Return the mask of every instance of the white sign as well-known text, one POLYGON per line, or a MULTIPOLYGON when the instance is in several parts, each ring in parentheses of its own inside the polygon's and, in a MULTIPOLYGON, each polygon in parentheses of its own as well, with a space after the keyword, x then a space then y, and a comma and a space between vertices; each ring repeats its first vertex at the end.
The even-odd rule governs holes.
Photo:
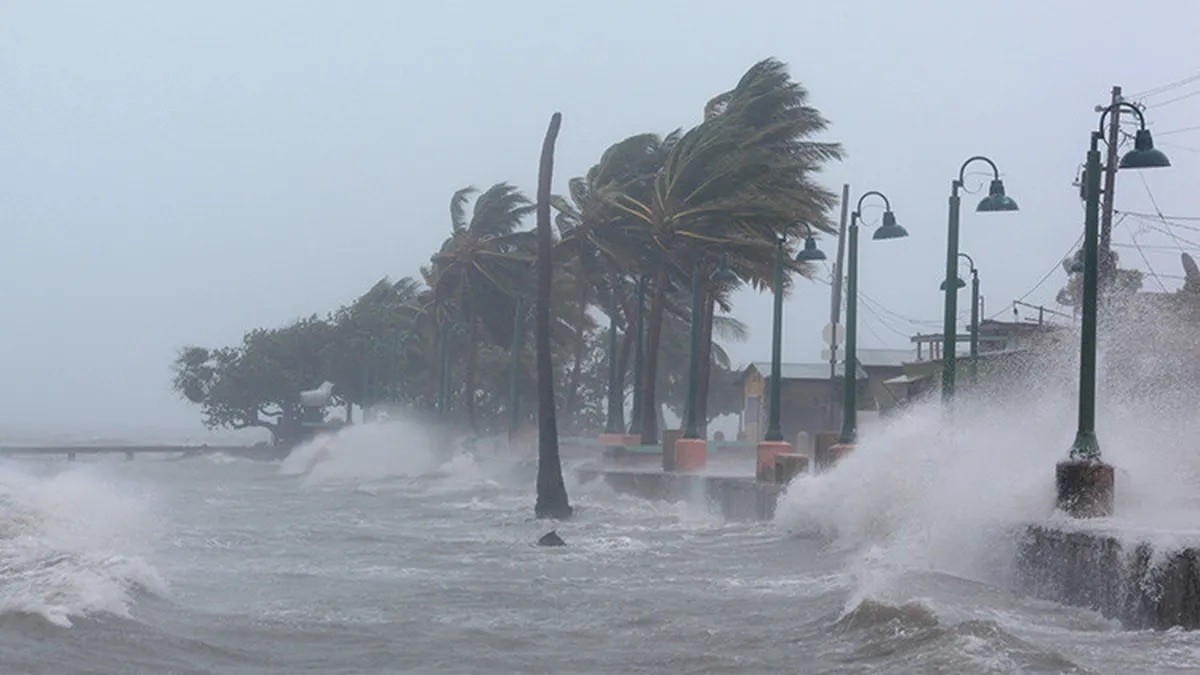
POLYGON ((841 323, 836 325, 828 324, 823 328, 822 337, 826 344, 834 345, 838 345, 842 344, 844 337, 844 327, 841 323))

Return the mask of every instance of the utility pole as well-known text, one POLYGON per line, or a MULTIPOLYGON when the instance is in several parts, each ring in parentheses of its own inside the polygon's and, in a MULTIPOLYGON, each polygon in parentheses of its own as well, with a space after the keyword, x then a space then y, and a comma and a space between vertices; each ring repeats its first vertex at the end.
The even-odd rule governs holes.
MULTIPOLYGON (((850 198, 850 184, 843 184, 841 206, 837 252, 834 264, 831 295, 831 330, 835 332, 839 322, 842 303, 843 264, 845 248, 845 240, 848 212, 848 202, 850 198)), ((838 397, 833 395, 838 381, 836 374, 836 366, 838 359, 838 340, 841 336, 834 335, 830 342, 830 396, 828 400, 828 422, 832 430, 839 416, 836 409, 838 397)))
MULTIPOLYGON (((1114 105, 1122 101, 1122 87, 1113 85, 1111 92, 1111 104, 1107 137, 1107 151, 1104 169, 1104 180, 1102 196, 1099 247, 1099 285, 1103 289, 1108 287, 1115 275, 1115 262, 1112 257, 1111 244, 1111 231, 1114 208, 1115 182, 1118 165, 1118 147, 1120 135, 1120 108, 1114 105)), ((1097 106, 1097 112, 1103 111, 1106 106, 1097 106)))

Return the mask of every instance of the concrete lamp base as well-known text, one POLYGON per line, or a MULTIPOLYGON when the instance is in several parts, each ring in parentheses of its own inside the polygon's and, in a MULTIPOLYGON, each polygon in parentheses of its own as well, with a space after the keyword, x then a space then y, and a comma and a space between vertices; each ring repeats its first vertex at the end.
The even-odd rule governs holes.
POLYGON ((764 441, 757 443, 757 458, 756 479, 761 482, 775 482, 775 459, 777 455, 790 453, 791 445, 784 441, 764 441))
POLYGON ((680 438, 675 443, 674 448, 675 470, 682 472, 696 472, 704 469, 707 461, 707 443, 705 439, 696 439, 680 438))
POLYGON ((774 478, 774 482, 780 485, 786 485, 794 478, 808 469, 809 459, 807 455, 790 453, 775 455, 774 478))
POLYGON ((1099 461, 1081 460, 1069 460, 1058 463, 1056 467, 1057 507, 1069 515, 1078 518, 1105 517, 1112 515, 1113 511, 1115 478, 1113 466, 1099 461))
POLYGON ((828 447, 825 468, 831 468, 837 464, 841 459, 855 450, 856 444, 852 443, 835 443, 828 447))

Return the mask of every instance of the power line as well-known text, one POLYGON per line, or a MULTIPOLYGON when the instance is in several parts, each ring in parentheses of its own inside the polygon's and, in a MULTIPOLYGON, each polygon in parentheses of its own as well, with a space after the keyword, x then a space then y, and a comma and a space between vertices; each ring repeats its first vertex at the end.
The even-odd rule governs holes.
POLYGON ((1159 276, 1154 271, 1148 259, 1142 249, 1138 244, 1136 236, 1132 237, 1133 244, 1150 273, 1163 291, 1167 293, 1167 289, 1159 276))
POLYGON ((1163 132, 1156 132, 1155 136, 1159 137, 1169 135, 1187 132, 1189 131, 1200 130, 1200 125, 1194 125, 1196 126, 1186 127, 1182 128, 1163 132))
POLYGON ((1200 80, 1200 72, 1180 80, 1146 90, 1130 96, 1133 99, 1139 99, 1164 93, 1171 90, 1190 83, 1194 81, 1200 80))
POLYGON ((1185 249, 1178 246, 1145 244, 1139 244, 1114 242, 1110 245, 1114 247, 1125 248, 1135 248, 1139 247, 1146 250, 1157 251, 1172 251, 1170 252, 1182 251, 1199 252, 1200 248, 1192 249, 1185 249))
POLYGON ((1143 172, 1137 172, 1154 209, 1160 220, 1166 225, 1168 233, 1182 249, 1181 240, 1174 232, 1169 221, 1166 220, 1146 179, 1143 172))
MULTIPOLYGON (((1082 241, 1083 235, 1082 232, 1065 254, 1059 258, 1040 280, 1027 292, 1017 299, 1018 302, 1025 300, 1042 286, 1060 267, 1063 260, 1070 256, 1075 249, 1082 241)), ((992 319, 1004 313, 1007 308, 995 313, 987 318, 992 319)))
POLYGON ((1200 96, 1200 90, 1198 90, 1190 93, 1147 106, 1147 109, 1152 108, 1158 108, 1180 101, 1191 98, 1196 96, 1200 96))
POLYGON ((1120 209, 1115 212, 1125 215, 1136 217, 1151 218, 1157 220, 1161 219, 1175 221, 1200 221, 1200 216, 1166 216, 1161 213, 1150 214, 1142 212, 1126 211, 1120 209))

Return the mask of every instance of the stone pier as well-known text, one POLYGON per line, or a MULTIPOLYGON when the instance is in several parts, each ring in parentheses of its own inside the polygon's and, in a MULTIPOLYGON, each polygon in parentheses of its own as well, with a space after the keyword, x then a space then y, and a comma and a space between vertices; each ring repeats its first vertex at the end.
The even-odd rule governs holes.
POLYGON ((1058 527, 1031 525, 1022 533, 1016 565, 1018 590, 1045 600, 1094 609, 1106 617, 1119 620, 1126 629, 1164 629, 1177 626, 1187 629, 1200 628, 1200 545, 1157 552, 1150 543, 1134 543, 1113 533, 1087 529, 1069 530, 1058 527))

